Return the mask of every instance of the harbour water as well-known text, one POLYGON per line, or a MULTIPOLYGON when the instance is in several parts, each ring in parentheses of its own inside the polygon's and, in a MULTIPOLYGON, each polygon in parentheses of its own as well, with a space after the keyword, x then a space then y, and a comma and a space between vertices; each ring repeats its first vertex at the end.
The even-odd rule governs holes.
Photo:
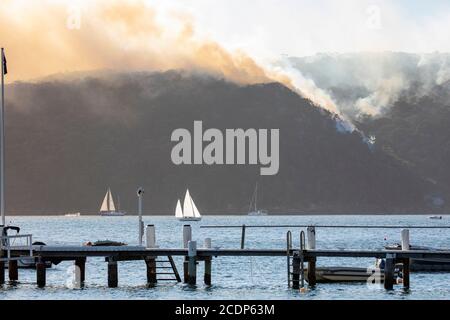
MULTIPOLYGON (((286 257, 220 257, 212 260, 212 287, 205 287, 202 282, 203 266, 200 262, 196 289, 174 282, 159 283, 155 288, 147 288, 145 263, 141 261, 119 262, 119 288, 107 288, 107 265, 103 258, 88 258, 86 266, 86 284, 84 289, 70 289, 67 285, 73 271, 71 262, 63 262, 47 271, 47 287, 39 290, 35 284, 36 276, 35 270, 19 270, 19 284, 6 284, 0 288, 0 299, 218 299, 450 299, 450 273, 411 273, 411 290, 405 293, 400 285, 388 293, 381 285, 353 284, 318 284, 316 288, 303 293, 287 288, 286 257)), ((106 239, 120 241, 133 245, 137 244, 138 221, 136 216, 116 217, 99 217, 95 216, 65 217, 36 216, 32 217, 8 217, 8 224, 21 226, 21 233, 32 233, 34 241, 42 241, 50 245, 80 245, 86 242, 106 239)), ((193 239, 201 245, 206 237, 212 238, 212 246, 223 248, 240 248, 241 229, 214 229, 200 228, 201 225, 271 225, 275 224, 328 225, 435 225, 450 226, 450 216, 439 220, 432 220, 423 215, 401 216, 390 215, 370 216, 351 216, 205 216, 201 222, 193 222, 193 239)), ((317 249, 381 249, 384 245, 400 242, 400 229, 316 229, 317 249)), ((163 248, 177 248, 182 246, 182 223, 169 216, 144 216, 144 223, 156 225, 156 244, 163 248)), ((270 248, 285 249, 287 228, 254 229, 249 227, 246 231, 246 248, 270 248)), ((410 229, 411 244, 450 249, 450 229, 410 229)), ((347 266, 370 267, 374 265, 374 259, 319 258, 316 266, 347 266)), ((300 228, 292 228, 295 247, 299 245, 300 228)), ((182 260, 174 257, 178 270, 182 272, 182 260)))

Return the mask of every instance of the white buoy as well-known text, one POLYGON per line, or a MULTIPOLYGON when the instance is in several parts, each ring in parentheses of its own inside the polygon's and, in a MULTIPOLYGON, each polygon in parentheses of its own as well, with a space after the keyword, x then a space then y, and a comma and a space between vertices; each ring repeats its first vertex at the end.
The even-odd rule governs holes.
POLYGON ((183 228, 183 246, 184 248, 188 248, 188 242, 192 240, 192 229, 190 225, 184 225, 183 228))
POLYGON ((155 248, 156 246, 156 241, 155 226, 153 225, 147 225, 146 232, 146 244, 147 248, 155 248))
POLYGON ((208 249, 212 248, 212 243, 211 238, 205 238, 204 243, 204 248, 207 249, 208 249))
POLYGON ((401 240, 402 250, 410 250, 409 231, 408 229, 405 229, 401 231, 401 240))

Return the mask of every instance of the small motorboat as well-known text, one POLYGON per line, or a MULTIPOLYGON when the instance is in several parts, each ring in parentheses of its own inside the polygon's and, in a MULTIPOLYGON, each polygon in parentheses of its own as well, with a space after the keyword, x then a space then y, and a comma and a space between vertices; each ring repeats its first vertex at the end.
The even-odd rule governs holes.
POLYGON ((80 217, 81 215, 81 213, 79 212, 76 212, 72 213, 68 213, 63 216, 67 217, 80 217))
MULTIPOLYGON (((370 281, 373 283, 384 283, 384 273, 383 269, 377 268, 346 267, 317 267, 316 270, 316 281, 319 283, 344 282, 365 282, 370 281)), ((305 269, 305 279, 307 279, 307 269, 305 269)), ((396 277, 399 277, 398 270, 395 274, 396 277)))
POLYGON ((441 216, 430 216, 429 219, 440 220, 442 220, 443 217, 441 216))

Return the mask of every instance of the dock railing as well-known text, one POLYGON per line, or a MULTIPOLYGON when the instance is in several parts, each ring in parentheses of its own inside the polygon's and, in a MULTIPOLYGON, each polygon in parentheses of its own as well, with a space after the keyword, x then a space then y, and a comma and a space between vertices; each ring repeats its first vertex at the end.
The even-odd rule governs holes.
POLYGON ((33 248, 32 244, 33 242, 31 234, 23 234, 19 235, 0 236, 0 251, 2 254, 0 257, 0 261, 20 260, 24 258, 23 256, 19 257, 12 257, 11 252, 14 250, 24 250, 29 252, 29 256, 24 257, 27 258, 33 258, 33 248))

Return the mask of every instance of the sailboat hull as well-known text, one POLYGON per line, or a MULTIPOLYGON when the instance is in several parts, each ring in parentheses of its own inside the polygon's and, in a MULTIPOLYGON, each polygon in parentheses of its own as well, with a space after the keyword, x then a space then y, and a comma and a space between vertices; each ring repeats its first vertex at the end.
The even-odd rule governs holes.
POLYGON ((200 221, 201 219, 201 217, 181 217, 183 218, 178 218, 179 221, 200 221))
POLYGON ((99 215, 104 216, 125 216, 126 214, 125 212, 119 211, 104 211, 99 213, 101 214, 99 215))

